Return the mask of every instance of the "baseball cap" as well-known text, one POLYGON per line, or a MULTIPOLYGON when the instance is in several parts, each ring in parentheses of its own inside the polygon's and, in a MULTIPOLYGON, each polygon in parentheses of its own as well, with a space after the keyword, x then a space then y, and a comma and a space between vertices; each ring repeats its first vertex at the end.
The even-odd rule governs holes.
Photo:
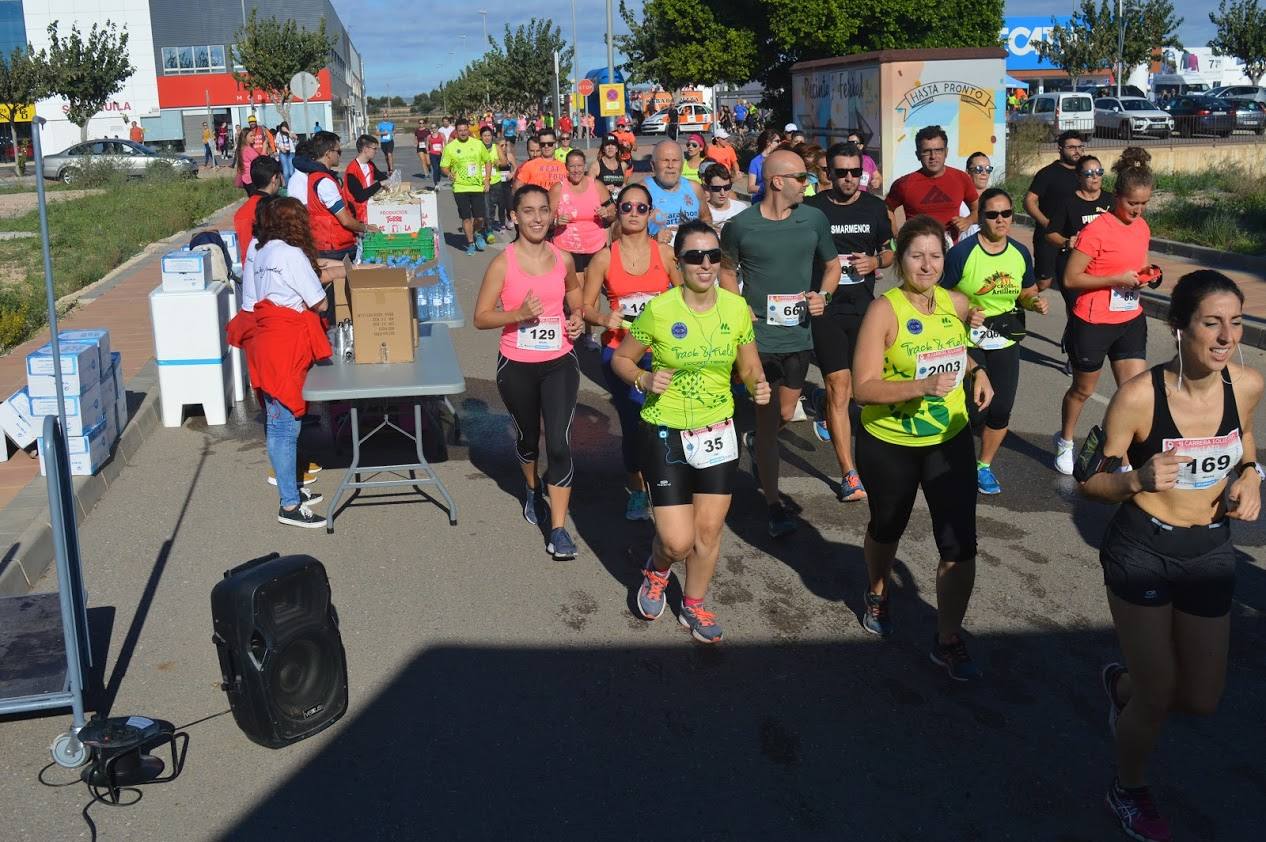
POLYGON ((248 123, 256 123, 257 119, 255 115, 253 114, 252 114, 248 116, 248 123))
POLYGON ((784 132, 796 132, 800 130, 796 123, 792 122, 788 122, 784 127, 784 132))
POLYGON ((714 131, 714 137, 722 139, 727 139, 732 135, 722 127, 718 126, 714 131))

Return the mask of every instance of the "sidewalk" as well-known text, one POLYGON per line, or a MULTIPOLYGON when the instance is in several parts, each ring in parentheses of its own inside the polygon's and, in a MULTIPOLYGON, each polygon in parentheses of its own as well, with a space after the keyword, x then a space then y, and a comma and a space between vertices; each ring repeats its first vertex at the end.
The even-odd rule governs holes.
MULTIPOLYGON (((59 323, 62 329, 107 328, 111 333, 111 348, 122 353, 122 374, 125 382, 134 377, 154 357, 148 294, 161 283, 161 257, 166 248, 154 249, 97 287, 86 289, 70 313, 62 317, 59 323)), ((6 507, 31 480, 39 477, 38 460, 16 451, 6 463, 0 463, 0 508, 6 507)), ((49 332, 46 328, 33 338, 0 357, 0 394, 6 397, 25 384, 25 356, 49 341, 49 332)), ((214 216, 205 227, 220 229, 231 227, 233 208, 214 216)))

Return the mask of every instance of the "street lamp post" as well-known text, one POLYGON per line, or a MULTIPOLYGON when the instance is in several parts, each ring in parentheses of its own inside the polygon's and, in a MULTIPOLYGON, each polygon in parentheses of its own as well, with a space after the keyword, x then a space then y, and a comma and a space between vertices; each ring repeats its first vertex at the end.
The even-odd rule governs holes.
MULTIPOLYGON (((485 49, 488 42, 488 38, 487 21, 488 11, 482 9, 477 12, 482 16, 483 26, 483 30, 485 49)), ((490 82, 486 87, 486 105, 490 110, 491 106, 491 101, 490 82)))
POLYGON ((1122 93, 1122 77, 1124 69, 1123 56, 1125 28, 1125 24, 1123 14, 1123 0, 1117 0, 1118 26, 1118 42, 1117 61, 1116 84, 1116 95, 1119 99, 1122 93))

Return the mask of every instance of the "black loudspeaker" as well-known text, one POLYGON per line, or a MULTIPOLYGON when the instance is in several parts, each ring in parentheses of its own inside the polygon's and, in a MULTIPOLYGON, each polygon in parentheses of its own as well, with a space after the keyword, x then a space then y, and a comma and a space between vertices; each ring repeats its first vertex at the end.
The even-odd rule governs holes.
POLYGON ((215 642, 226 692, 237 724, 253 742, 276 749, 318 733, 339 719, 348 708, 347 662, 326 572, 321 562, 307 555, 280 556, 275 553, 228 570, 212 590, 211 603, 215 642))

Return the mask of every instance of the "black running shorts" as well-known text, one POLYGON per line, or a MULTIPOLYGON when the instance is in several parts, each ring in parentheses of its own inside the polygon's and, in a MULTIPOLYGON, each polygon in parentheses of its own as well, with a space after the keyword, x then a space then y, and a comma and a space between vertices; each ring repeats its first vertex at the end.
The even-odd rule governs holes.
POLYGON ((1068 317, 1065 345, 1073 369, 1084 372, 1096 372, 1102 369, 1105 356, 1111 361, 1130 359, 1146 359, 1146 317, 1141 314, 1128 322, 1117 324, 1089 324, 1074 314, 1068 317))
POLYGON ((693 504, 694 494, 730 495, 739 462, 738 458, 725 463, 704 469, 698 469, 687 463, 679 430, 658 425, 647 424, 644 420, 640 425, 642 473, 653 507, 693 504))
POLYGON ((759 356, 766 379, 772 390, 779 386, 798 391, 803 388, 811 359, 811 351, 805 350, 785 353, 760 353, 759 356))
POLYGON ((1172 606, 1176 610, 1196 616, 1214 618, 1226 615, 1231 607, 1235 582, 1235 550, 1230 538, 1229 520, 1225 518, 1207 526, 1179 527, 1168 525, 1152 517, 1130 501, 1120 507, 1110 523, 1101 545, 1100 558, 1106 587, 1122 601, 1141 606, 1172 606))
POLYGON ((486 211, 485 204, 485 194, 481 192, 459 192, 454 194, 460 220, 483 218, 486 211))
POLYGON ((851 370, 852 360, 858 334, 864 315, 859 313, 842 312, 828 307, 822 316, 811 319, 811 328, 817 364, 825 376, 841 370, 851 370))

